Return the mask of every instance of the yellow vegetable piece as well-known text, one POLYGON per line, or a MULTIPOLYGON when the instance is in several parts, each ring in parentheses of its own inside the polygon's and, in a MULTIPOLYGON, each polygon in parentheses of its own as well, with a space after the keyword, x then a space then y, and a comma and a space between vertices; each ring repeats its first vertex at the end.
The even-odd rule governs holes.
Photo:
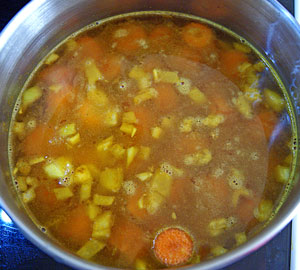
POLYGON ((114 157, 118 159, 121 159, 124 155, 126 150, 125 149, 122 145, 118 144, 114 144, 111 148, 110 150, 114 157))
POLYGON ((105 239, 109 238, 111 232, 111 228, 113 224, 113 216, 111 211, 106 211, 96 218, 93 224, 93 228, 92 237, 95 238, 101 239, 105 239))
POLYGON ((55 179, 58 178, 62 178, 70 174, 73 169, 73 165, 71 163, 67 158, 63 157, 59 157, 51 162, 52 163, 49 163, 44 166, 44 170, 48 177, 51 178, 55 179))
POLYGON ((137 128, 135 126, 131 124, 123 123, 120 128, 121 131, 126 134, 131 135, 129 136, 134 137, 135 133, 136 135, 137 128))
POLYGON ((77 42, 73 39, 69 39, 66 43, 67 49, 68 51, 72 51, 76 49, 78 46, 77 42))
POLYGON ((267 220, 270 216, 272 212, 273 208, 273 202, 270 200, 263 199, 260 203, 258 207, 254 209, 254 216, 258 221, 262 222, 267 220))
POLYGON ((277 165, 275 168, 275 178, 277 182, 285 184, 288 182, 290 174, 290 168, 285 166, 277 165))
POLYGON ((42 96, 42 92, 41 88, 37 86, 33 86, 24 91, 23 95, 22 96, 22 109, 25 110, 42 96))
POLYGON ((223 247, 218 245, 218 246, 213 247, 211 250, 212 254, 215 256, 219 256, 225 254, 228 250, 223 247))
POLYGON ((106 126, 113 127, 118 125, 119 113, 119 109, 117 108, 113 108, 109 109, 105 112, 103 122, 106 126))
POLYGON ((129 166, 133 161, 139 150, 137 147, 133 146, 127 149, 127 167, 129 167, 129 166))
POLYGON ((255 64, 253 66, 256 71, 261 72, 265 69, 265 64, 261 61, 260 61, 255 64))
POLYGON ((224 115, 220 114, 215 114, 217 115, 209 115, 205 118, 201 120, 201 122, 202 124, 211 128, 215 128, 216 127, 225 121, 225 119, 224 115))
POLYGON ((87 59, 84 64, 84 69, 85 73, 89 86, 92 86, 93 89, 95 84, 97 80, 103 80, 104 78, 103 76, 97 67, 95 61, 92 59, 87 59))
POLYGON ((34 188, 33 187, 29 189, 22 194, 22 198, 24 203, 28 203, 35 199, 36 196, 34 188))
POLYGON ((61 187, 63 188, 57 188, 53 189, 54 192, 57 199, 58 200, 65 200, 73 196, 73 193, 70 188, 66 187, 61 187))
POLYGON ((29 160, 29 165, 36 165, 37 164, 45 161, 45 158, 41 156, 42 157, 34 157, 29 160))
POLYGON ((151 134, 153 138, 158 139, 159 139, 162 134, 163 131, 162 128, 158 127, 155 127, 151 129, 151 134))
POLYGON ((180 78, 178 82, 176 83, 176 87, 179 92, 184 95, 188 95, 191 90, 191 81, 189 79, 185 78, 180 78))
POLYGON ((85 183, 81 185, 80 190, 80 200, 81 202, 84 201, 88 200, 91 196, 91 189, 92 185, 91 182, 89 183, 85 183))
POLYGON ((132 111, 128 112, 125 112, 123 115, 122 122, 124 123, 133 124, 137 124, 138 122, 138 121, 136 117, 134 112, 132 111))
POLYGON ((87 91, 87 96, 88 100, 95 104, 96 105, 101 107, 103 106, 107 106, 109 103, 108 97, 107 96, 102 90, 96 89, 89 89, 91 90, 87 91))
POLYGON ((135 269, 138 270, 147 270, 147 265, 145 261, 141 259, 136 259, 135 264, 135 269))
POLYGON ((187 133, 192 131, 193 126, 195 122, 195 118, 191 117, 186 117, 188 118, 184 118, 180 124, 179 127, 180 132, 187 133))
POLYGON ((97 146, 97 151, 102 152, 102 151, 106 151, 112 146, 114 137, 112 136, 109 137, 101 141, 97 146))
POLYGON ((93 201, 93 202, 95 205, 108 206, 112 205, 115 200, 115 196, 107 196, 96 194, 94 194, 93 201))
POLYGON ((264 92, 264 96, 266 105, 273 109, 273 110, 277 112, 281 112, 284 108, 285 106, 285 102, 283 97, 282 97, 277 93, 269 89, 265 89, 264 92))
POLYGON ((75 123, 70 123, 72 124, 68 124, 60 128, 58 132, 59 136, 63 137, 64 138, 75 134, 76 132, 76 128, 75 123))
POLYGON ((177 83, 179 81, 178 72, 169 71, 157 69, 153 69, 153 74, 154 82, 156 83, 160 82, 171 83, 177 83))
POLYGON ((260 91, 256 88, 247 87, 242 91, 244 91, 244 95, 246 99, 247 99, 251 102, 258 102, 262 101, 262 97, 260 91))
POLYGON ((157 97, 158 93, 155 88, 147 88, 138 92, 138 93, 134 98, 133 100, 135 105, 137 105, 141 104, 141 103, 154 98, 157 97))
POLYGON ((94 221, 95 219, 102 211, 100 207, 92 203, 90 203, 89 205, 88 203, 87 210, 87 215, 88 215, 90 219, 94 221))
POLYGON ((15 122, 13 128, 13 132, 17 135, 19 139, 23 139, 25 136, 25 126, 24 122, 15 122))
POLYGON ((106 245, 104 242, 93 239, 91 239, 82 246, 76 253, 76 254, 84 259, 90 259, 94 256, 106 246, 106 245))
POLYGON ((289 154, 284 160, 284 164, 289 166, 292 162, 293 158, 292 154, 289 154))
POLYGON ((73 136, 68 138, 67 137, 67 142, 71 144, 71 145, 75 145, 79 143, 80 141, 80 134, 78 133, 73 136))
POLYGON ((189 93, 188 94, 191 99, 196 103, 198 104, 202 104, 206 102, 207 100, 207 99, 204 93, 200 91, 197 87, 193 87, 189 93))
POLYGON ((22 176, 18 176, 20 177, 17 177, 16 182, 17 180, 17 185, 18 189, 22 192, 26 191, 27 189, 26 177, 22 176))
POLYGON ((235 236, 236 244, 239 245, 240 245, 246 242, 247 241, 247 237, 245 233, 246 232, 242 232, 240 233, 236 233, 235 236))
POLYGON ((56 61, 59 57, 59 55, 55 53, 50 54, 47 58, 46 57, 45 64, 50 65, 56 61))
POLYGON ((235 49, 244 53, 251 53, 251 48, 246 45, 236 42, 235 43, 234 41, 233 46, 235 49))
POLYGON ((129 77, 135 79, 137 82, 139 89, 143 89, 147 88, 151 86, 151 76, 150 74, 145 72, 142 68, 138 66, 134 66, 129 73, 129 77))
POLYGON ((228 176, 228 183, 231 188, 235 190, 240 189, 242 189, 244 185, 245 178, 243 174, 240 170, 233 168, 232 168, 228 176))
POLYGON ((237 98, 233 98, 232 102, 236 107, 238 110, 245 118, 250 119, 253 117, 253 114, 251 105, 247 98, 242 94, 240 94, 237 98))
POLYGON ((54 91, 52 92, 58 93, 63 87, 63 85, 61 84, 55 84, 50 86, 49 85, 49 90, 54 91))
POLYGON ((38 186, 39 181, 38 180, 36 177, 32 177, 28 176, 26 178, 26 184, 30 186, 34 187, 38 186))
POLYGON ((123 179, 123 169, 121 168, 105 168, 100 174, 100 178, 99 180, 101 185, 106 189, 113 192, 118 192, 120 189, 122 185, 123 179))
POLYGON ((141 146, 140 149, 139 153, 139 157, 144 160, 148 160, 150 156, 151 151, 150 147, 145 146, 141 146))
POLYGON ((31 169, 31 167, 28 162, 23 159, 19 159, 16 164, 17 171, 18 171, 23 175, 28 175, 30 173, 31 169))
POLYGON ((238 204, 239 200, 241 196, 246 197, 252 197, 253 195, 253 193, 249 190, 244 187, 242 187, 239 189, 234 190, 232 197, 232 203, 235 208, 238 204))
POLYGON ((153 173, 149 172, 142 172, 144 173, 140 173, 136 175, 137 178, 142 181, 145 181, 149 179, 153 176, 153 173))
POLYGON ((161 124, 162 128, 166 129, 167 128, 172 128, 174 125, 174 117, 168 116, 164 117, 163 117, 161 121, 161 124))
POLYGON ((224 218, 218 218, 220 219, 215 219, 210 222, 208 226, 208 230, 211 236, 215 237, 225 232, 225 231, 227 227, 227 220, 224 218))
POLYGON ((187 165, 195 165, 202 166, 208 164, 212 159, 212 155, 209 149, 204 149, 194 154, 185 156, 184 159, 184 163, 187 165))

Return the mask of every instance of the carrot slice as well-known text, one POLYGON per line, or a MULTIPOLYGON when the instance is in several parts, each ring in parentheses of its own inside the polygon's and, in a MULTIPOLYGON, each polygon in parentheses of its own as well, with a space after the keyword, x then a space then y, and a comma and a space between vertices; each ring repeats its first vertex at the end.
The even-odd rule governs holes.
POLYGON ((258 116, 259 118, 263 127, 266 138, 269 140, 273 132, 278 121, 278 118, 275 112, 274 111, 264 110, 258 114, 258 116))
POLYGON ((77 208, 73 209, 62 223, 60 223, 57 232, 64 240, 76 245, 83 245, 91 237, 92 231, 92 223, 88 216, 87 216, 85 208, 83 205, 79 205, 77 208))
POLYGON ((192 256, 193 252, 193 241, 189 234, 183 230, 178 228, 169 228, 159 233, 154 242, 154 251, 155 255, 159 261, 167 266, 175 266, 186 263, 189 261, 192 256))
POLYGON ((143 230, 135 224, 123 218, 120 218, 117 224, 116 223, 112 229, 110 238, 108 239, 108 243, 119 250, 122 256, 128 263, 132 263, 136 258, 139 253, 145 248, 146 243, 143 238, 144 234, 143 230))
POLYGON ((248 57, 242 52, 235 50, 227 50, 229 51, 222 52, 220 56, 220 66, 221 70, 224 74, 230 78, 235 80, 239 79, 239 74, 238 67, 243 63, 248 61, 248 57))
POLYGON ((189 46, 201 49, 205 47, 209 46, 213 43, 214 39, 214 33, 212 29, 205 25, 198 23, 191 23, 183 27, 183 38, 184 40, 189 46))
POLYGON ((102 47, 99 42, 98 42, 93 38, 85 36, 77 40, 78 45, 79 43, 80 49, 80 53, 83 57, 88 58, 88 57, 92 58, 96 60, 101 60, 101 56, 102 58, 104 54, 104 51, 102 47))
POLYGON ((177 92, 172 84, 166 83, 160 83, 155 86, 156 91, 157 89, 158 94, 157 98, 155 100, 158 110, 159 110, 164 113, 171 111, 173 109, 175 109, 178 104, 179 100, 179 98, 177 94, 177 92))
POLYGON ((119 30, 116 31, 122 30, 125 33, 124 36, 119 37, 115 37, 114 40, 116 43, 116 49, 120 52, 125 54, 129 54, 134 53, 139 49, 141 48, 141 41, 143 40, 145 41, 147 37, 145 30, 141 26, 130 24, 126 24, 128 25, 121 26, 119 30))

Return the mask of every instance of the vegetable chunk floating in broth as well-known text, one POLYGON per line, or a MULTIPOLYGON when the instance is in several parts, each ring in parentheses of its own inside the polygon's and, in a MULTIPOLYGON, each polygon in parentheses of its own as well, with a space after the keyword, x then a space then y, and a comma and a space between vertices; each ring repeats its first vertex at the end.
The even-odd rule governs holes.
POLYGON ((111 19, 77 34, 65 41, 44 60, 24 88, 16 105, 17 109, 11 125, 11 165, 14 182, 25 207, 39 225, 46 229, 48 235, 82 258, 113 267, 138 269, 142 270, 197 263, 223 254, 245 242, 269 221, 280 205, 282 192, 290 180, 293 157, 291 119, 279 80, 271 66, 251 45, 227 30, 211 23, 177 15, 171 16, 148 14, 111 19))

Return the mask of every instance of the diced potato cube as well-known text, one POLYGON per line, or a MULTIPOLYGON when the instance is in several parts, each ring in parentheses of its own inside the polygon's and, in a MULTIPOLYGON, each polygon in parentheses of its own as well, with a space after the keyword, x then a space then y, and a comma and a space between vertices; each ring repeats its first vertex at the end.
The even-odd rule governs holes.
POLYGON ((39 182, 37 178, 35 177, 27 176, 26 179, 26 184, 33 187, 37 187, 39 182))
POLYGON ((153 191, 150 191, 144 199, 145 208, 149 214, 155 214, 159 209, 162 204, 165 200, 165 199, 162 195, 157 192, 153 191))
POLYGON ((236 244, 239 245, 240 245, 246 242, 247 241, 247 237, 245 233, 246 232, 242 232, 240 233, 236 233, 235 236, 236 244))
POLYGON ((96 194, 94 194, 93 201, 93 202, 95 205, 108 206, 112 205, 115 200, 115 196, 107 196, 96 194))
POLYGON ((81 202, 87 200, 91 197, 91 190, 92 184, 90 183, 85 183, 81 185, 80 190, 80 200, 81 202))
POLYGON ((159 170, 156 170, 156 171, 151 181, 150 186, 150 190, 153 191, 157 192, 163 196, 164 197, 168 197, 170 193, 171 189, 172 181, 173 181, 172 177, 168 174, 159 170))
POLYGON ((89 59, 87 60, 86 60, 84 65, 85 67, 85 74, 88 81, 88 84, 91 86, 95 85, 96 81, 105 79, 97 67, 95 62, 93 59, 89 59))
POLYGON ((158 69, 153 69, 153 76, 155 83, 161 82, 170 83, 177 83, 179 81, 178 72, 162 70, 158 69))
POLYGON ((110 150, 114 157, 118 159, 121 159, 124 155, 126 150, 125 149, 122 145, 118 144, 114 144, 111 148, 110 150))
POLYGON ((78 250, 76 254, 84 259, 90 259, 94 256, 106 246, 106 245, 104 242, 93 239, 92 239, 87 242, 78 250))
POLYGON ((123 169, 121 168, 105 168, 100 174, 100 178, 99 180, 101 185, 106 189, 113 192, 118 192, 120 189, 122 185, 123 179, 123 169))
POLYGON ((153 173, 149 172, 142 172, 144 173, 140 173, 136 175, 137 178, 142 181, 145 181, 149 179, 153 176, 153 173))
POLYGON ((109 104, 109 101, 107 96, 104 92, 104 91, 97 89, 90 89, 87 93, 87 97, 89 101, 98 106, 105 106, 109 104))
POLYGON ((109 238, 110 234, 110 231, 113 224, 113 216, 111 211, 106 211, 96 218, 93 224, 93 228, 92 237, 100 239, 105 239, 109 238))
POLYGON ((234 42, 233 45, 235 49, 244 53, 251 53, 251 48, 246 45, 236 42, 234 42))
POLYGON ((137 128, 135 126, 131 124, 123 123, 120 128, 121 131, 126 134, 131 135, 129 136, 134 137, 135 133, 136 135, 137 128))
POLYGON ((35 199, 36 196, 34 188, 33 187, 29 189, 22 194, 22 198, 24 203, 28 203, 35 199))
POLYGON ((216 127, 225 121, 225 119, 224 115, 220 114, 215 114, 217 115, 210 114, 212 115, 209 115, 205 118, 201 120, 201 122, 202 124, 211 128, 215 128, 216 127))
POLYGON ((63 157, 59 157, 51 162, 52 163, 49 163, 44 166, 44 170, 48 177, 55 179, 58 178, 62 178, 67 175, 72 171, 73 167, 71 163, 67 158, 63 157))
POLYGON ((185 156, 184 159, 184 163, 187 165, 193 165, 202 166, 208 164, 212 159, 212 155, 209 149, 204 149, 194 154, 185 156))
POLYGON ((189 79, 185 78, 180 78, 178 82, 176 83, 176 87, 179 92, 184 95, 188 95, 191 90, 191 81, 189 79))
POLYGON ((19 159, 16 164, 16 167, 21 174, 26 176, 27 175, 30 173, 31 169, 31 167, 28 162, 22 159, 19 159))
POLYGON ((75 145, 79 143, 80 141, 80 134, 78 133, 73 136, 68 138, 67 137, 67 141, 72 145, 75 145))
POLYGON ((150 147, 142 146, 141 145, 139 155, 143 160, 147 160, 149 159, 151 150, 150 147))
POLYGON ((123 115, 122 122, 124 123, 133 124, 137 124, 138 121, 136 117, 134 112, 132 111, 128 111, 130 112, 125 112, 123 115))
POLYGON ((144 89, 150 87, 151 85, 151 76, 150 74, 145 72, 142 68, 138 66, 134 66, 129 73, 129 77, 134 79, 137 81, 139 89, 144 89))
POLYGON ((65 200, 73 196, 74 195, 70 188, 68 187, 63 187, 61 188, 57 188, 53 189, 54 192, 57 199, 58 200, 65 200))
POLYGON ((137 105, 141 104, 141 103, 154 98, 157 97, 158 93, 155 88, 147 88, 138 92, 138 93, 134 98, 133 100, 135 105, 137 105))
POLYGON ((187 133, 192 131, 193 126, 195 122, 195 119, 192 117, 186 117, 186 119, 185 117, 181 123, 180 122, 179 128, 180 132, 187 133))
POLYGON ((158 127, 155 127, 151 129, 151 134, 153 138, 158 139, 159 139, 162 134, 163 131, 162 128, 158 127))
POLYGON ((134 146, 133 146, 127 149, 127 167, 129 167, 129 166, 133 161, 138 152, 138 148, 134 146))
POLYGON ((218 218, 220 219, 215 219, 210 222, 208 226, 208 230, 211 236, 215 237, 225 232, 225 231, 227 227, 227 220, 224 218, 218 218))
POLYGON ((207 100, 207 99, 204 93, 200 91, 197 87, 193 87, 189 93, 188 94, 191 99, 196 103, 198 104, 202 104, 206 102, 207 100))
POLYGON ((75 123, 70 123, 72 124, 68 124, 60 128, 58 132, 60 136, 64 138, 72 135, 76 133, 76 128, 75 123))
POLYGON ((250 103, 246 97, 242 94, 237 97, 238 98, 233 98, 232 102, 236 107, 238 110, 245 118, 250 119, 253 117, 252 108, 250 103))
POLYGON ((76 48, 77 50, 78 44, 74 39, 70 39, 66 42, 67 50, 70 51, 74 51, 76 48))
POLYGON ((127 29, 119 28, 121 29, 118 29, 115 31, 113 36, 115 37, 113 38, 120 38, 128 36, 129 33, 127 29))
POLYGON ((284 108, 285 106, 285 102, 283 97, 282 97, 277 93, 269 89, 265 89, 264 92, 264 96, 266 104, 275 111, 277 112, 281 112, 284 108))
POLYGON ((262 222, 267 220, 270 216, 272 212, 273 208, 273 204, 271 200, 269 200, 263 199, 260 203, 258 207, 254 209, 254 216, 258 221, 262 222))
POLYGON ((42 157, 34 157, 29 160, 29 165, 35 165, 41 163, 45 161, 45 158, 41 156, 42 157))
POLYGON ((22 98, 22 107, 25 111, 26 110, 28 106, 29 106, 39 99, 42 95, 42 91, 40 87, 36 86, 33 86, 24 91, 22 98))
POLYGON ((17 177, 16 182, 17 180, 17 185, 18 189, 22 192, 26 191, 27 189, 26 177, 22 176, 18 176, 20 177, 17 177))
POLYGON ((95 219, 102 211, 100 207, 92 203, 90 203, 89 205, 88 203, 87 210, 87 214, 91 220, 95 220, 95 219))
POLYGON ((147 270, 147 265, 145 261, 141 259, 136 259, 135 264, 135 269, 138 270, 147 270))
POLYGON ((215 256, 219 256, 225 254, 228 250, 223 247, 219 245, 214 247, 211 249, 212 254, 215 256))
POLYGON ((113 142, 113 136, 111 136, 101 141, 97 146, 97 151, 102 152, 102 151, 106 151, 112 146, 113 142))
POLYGON ((277 165, 275 168, 275 178, 277 182, 285 184, 288 182, 290 173, 290 168, 285 166, 277 165))
POLYGON ((113 127, 118 125, 119 115, 119 109, 117 108, 112 108, 107 110, 104 117, 103 122, 106 126, 113 127))
POLYGON ((45 64, 50 65, 56 61, 59 57, 59 55, 55 53, 50 54, 47 58, 46 57, 45 64))
POLYGON ((262 97, 260 91, 256 88, 247 87, 242 91, 244 91, 244 95, 246 98, 247 99, 251 102, 258 102, 262 101, 262 97))
POLYGON ((123 182, 123 186, 122 184, 124 190, 127 195, 131 195, 135 194, 136 190, 136 183, 130 180, 123 182))

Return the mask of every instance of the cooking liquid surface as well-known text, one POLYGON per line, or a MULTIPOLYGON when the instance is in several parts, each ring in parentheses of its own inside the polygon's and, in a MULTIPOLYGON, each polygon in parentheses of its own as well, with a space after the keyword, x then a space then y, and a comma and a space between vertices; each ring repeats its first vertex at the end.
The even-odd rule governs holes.
POLYGON ((272 89, 270 94, 280 91, 266 68, 259 69, 259 61, 247 46, 212 28, 207 28, 210 42, 204 45, 197 35, 198 25, 179 19, 171 20, 159 17, 154 19, 130 20, 105 25, 83 34, 59 48, 56 53, 60 57, 52 63, 44 65, 29 85, 42 89, 43 93, 39 99, 25 109, 24 98, 15 122, 27 124, 24 133, 15 131, 13 140, 16 181, 20 190, 20 182, 25 181, 26 186, 21 189, 23 200, 27 198, 29 190, 34 190, 34 198, 28 201, 28 208, 47 231, 64 245, 76 252, 91 238, 105 243, 105 247, 91 259, 100 263, 120 267, 135 267, 139 260, 153 268, 163 266, 153 255, 153 240, 160 229, 167 227, 181 227, 194 239, 194 249, 191 264, 218 255, 240 244, 238 239, 250 237, 259 222, 267 220, 271 213, 267 208, 272 208, 283 188, 278 171, 278 165, 289 168, 285 160, 290 153, 288 144, 291 134, 288 114, 272 104, 268 103, 266 87, 272 89), (92 175, 90 195, 82 196, 82 186, 89 181, 78 182, 72 178, 83 164, 92 175), (107 235, 95 236, 95 221, 106 213, 112 213, 107 235), (109 169, 121 172, 122 178, 120 186, 113 188, 106 183, 103 172, 115 173, 109 169), (53 177, 53 166, 50 173, 46 168, 50 164, 59 164, 58 159, 66 164, 64 177, 53 177), (105 205, 95 199, 95 194, 114 198, 112 205, 105 205), (70 189, 72 194, 64 200, 54 191, 62 187, 70 189), (132 112, 136 120, 124 120, 124 113, 132 112), (75 125, 75 132, 69 135, 67 125, 75 125), (93 206, 99 211, 95 218, 90 213, 93 206), (258 68, 247 73, 247 63, 258 68), (148 173, 148 178, 139 179, 140 173, 148 173), (36 163, 31 160, 41 157, 46 159, 36 163), (80 134, 79 142, 72 138, 80 134), (137 152, 131 161, 131 151, 137 152), (126 232, 126 240, 121 232, 126 232), (149 158, 145 153, 150 150, 149 158))

